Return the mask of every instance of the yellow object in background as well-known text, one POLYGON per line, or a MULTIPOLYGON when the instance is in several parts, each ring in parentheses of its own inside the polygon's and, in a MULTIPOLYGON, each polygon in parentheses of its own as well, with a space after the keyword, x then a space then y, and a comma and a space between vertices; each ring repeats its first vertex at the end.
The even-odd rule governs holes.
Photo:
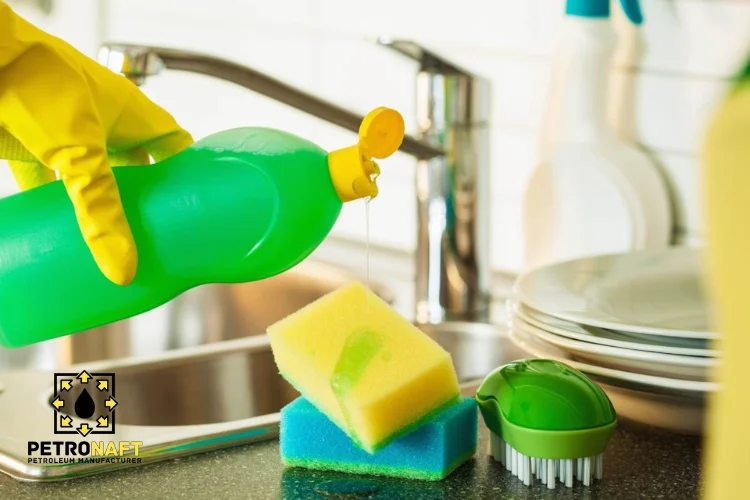
POLYGON ((152 102, 131 82, 86 56, 65 42, 40 30, 20 17, 4 2, 0 1, 0 159, 8 159, 20 189, 27 190, 55 180, 58 172, 73 205, 82 234, 100 270, 114 283, 125 285, 131 282, 137 270, 137 251, 121 202, 111 165, 134 165, 150 163, 149 155, 159 162, 192 144, 193 139, 167 112, 152 102))
POLYGON ((306 398, 364 449, 372 453, 438 410, 459 399, 459 387, 450 354, 432 339, 394 311, 389 305, 362 285, 355 282, 330 293, 271 326, 267 329, 276 363, 282 375, 306 398))
POLYGON ((721 338, 718 345, 722 353, 722 362, 717 377, 721 390, 710 402, 707 430, 707 443, 704 466, 706 481, 705 498, 712 500, 746 499, 750 496, 746 478, 750 440, 750 63, 740 76, 739 80, 711 123, 704 148, 704 180, 707 218, 708 250, 707 254, 711 294, 716 307, 721 338))

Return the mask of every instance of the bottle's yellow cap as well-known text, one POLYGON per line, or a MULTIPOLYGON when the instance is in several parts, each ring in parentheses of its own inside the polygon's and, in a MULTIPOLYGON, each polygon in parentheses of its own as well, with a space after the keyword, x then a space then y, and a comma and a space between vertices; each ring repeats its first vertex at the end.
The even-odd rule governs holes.
POLYGON ((402 114, 392 109, 384 107, 379 107, 368 113, 360 124, 358 144, 330 152, 328 156, 329 171, 338 196, 344 202, 366 197, 374 198, 378 193, 376 178, 381 171, 373 158, 384 159, 396 152, 402 143, 405 132, 405 126, 402 114))

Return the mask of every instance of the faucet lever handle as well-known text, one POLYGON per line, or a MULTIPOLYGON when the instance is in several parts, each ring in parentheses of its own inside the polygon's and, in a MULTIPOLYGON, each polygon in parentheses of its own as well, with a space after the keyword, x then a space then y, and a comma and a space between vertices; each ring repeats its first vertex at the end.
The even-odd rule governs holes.
POLYGON ((379 37, 374 41, 382 46, 387 47, 419 63, 421 71, 450 75, 460 75, 469 78, 475 78, 472 73, 458 66, 416 42, 410 40, 400 39, 392 39, 384 37, 379 37))

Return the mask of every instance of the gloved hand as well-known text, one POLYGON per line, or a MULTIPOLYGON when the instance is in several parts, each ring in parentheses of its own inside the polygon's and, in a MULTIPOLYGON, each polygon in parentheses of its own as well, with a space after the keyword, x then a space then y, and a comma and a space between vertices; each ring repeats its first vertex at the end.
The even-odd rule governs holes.
POLYGON ((167 112, 152 102, 131 82, 81 53, 65 42, 42 31, 21 18, 6 4, 0 0, 0 158, 8 159, 19 189, 26 190, 55 180, 57 171, 72 203, 82 235, 98 267, 109 280, 120 285, 130 284, 136 273, 138 258, 134 240, 122 207, 120 196, 111 165, 141 165, 150 163, 149 155, 157 162, 176 153, 193 143, 193 139, 167 112))

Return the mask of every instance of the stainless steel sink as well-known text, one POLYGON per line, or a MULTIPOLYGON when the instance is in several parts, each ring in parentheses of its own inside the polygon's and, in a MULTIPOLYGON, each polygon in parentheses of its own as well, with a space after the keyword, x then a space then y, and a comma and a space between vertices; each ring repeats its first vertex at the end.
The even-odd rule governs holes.
MULTIPOLYGON (((159 360, 115 368, 117 401, 117 424, 145 426, 185 426, 222 423, 276 413, 299 395, 278 373, 266 336, 262 335, 248 342, 232 343, 221 346, 230 348, 203 355, 186 355, 173 360, 159 360)), ((106 412, 105 397, 95 398, 96 415, 106 412)), ((83 387, 79 381, 75 381, 69 397, 73 402, 83 387)), ((66 405, 62 412, 74 414, 72 405, 66 405)))
MULTIPOLYGON (((161 360, 121 367, 115 370, 118 407, 117 424, 152 426, 177 426, 221 423, 275 413, 300 395, 278 374, 266 336, 250 343, 243 343, 232 349, 218 351, 211 355, 185 356, 173 361, 161 360)), ((440 327, 421 325, 420 328, 451 352, 460 383, 481 378, 507 358, 511 345, 504 342, 495 329, 469 323, 449 323, 440 327)), ((106 398, 93 394, 97 408, 96 415, 106 412, 104 402, 106 398)), ((69 399, 74 402, 82 388, 80 382, 74 381, 72 390, 68 392, 69 399)), ((72 403, 66 406, 72 414, 72 403)))
MULTIPOLYGON (((153 355, 187 347, 191 347, 262 334, 268 326, 347 282, 361 277, 332 266, 315 262, 308 259, 289 271, 265 280, 250 283, 205 285, 188 291, 163 306, 138 316, 88 331, 19 349, 7 350, 0 347, 0 371, 33 369, 52 370, 80 363, 153 355)), ((370 283, 371 290, 389 302, 393 302, 393 295, 387 287, 376 281, 370 283)))
MULTIPOLYGON (((299 395, 278 374, 266 335, 254 336, 160 353, 150 358, 113 360, 72 366, 65 370, 72 373, 83 369, 92 374, 106 372, 116 374, 116 434, 93 438, 115 441, 141 441, 140 456, 144 463, 250 442, 275 438, 278 433, 279 409, 299 395)), ((0 470, 19 478, 30 480, 61 479, 111 470, 123 464, 83 463, 49 465, 28 463, 27 441, 88 440, 76 435, 61 436, 53 434, 53 409, 50 404, 53 393, 53 373, 8 372, 0 375, 0 381, 7 387, 0 395, 0 408, 14 408, 13 414, 0 412, 0 470), (23 426, 11 425, 16 415, 26 415, 23 426)), ((503 329, 479 323, 447 323, 440 325, 421 327, 451 353, 459 379, 464 384, 474 384, 493 368, 524 355, 507 337, 503 329)), ((75 379, 64 409, 67 413, 82 387, 75 379)), ((90 420, 93 427, 98 414, 106 412, 104 398, 94 395, 96 410, 90 420)), ((255 296, 269 307, 277 307, 268 300, 255 296)), ((256 303, 240 301, 234 307, 256 303)), ((315 294, 300 296, 305 301, 315 294)))

